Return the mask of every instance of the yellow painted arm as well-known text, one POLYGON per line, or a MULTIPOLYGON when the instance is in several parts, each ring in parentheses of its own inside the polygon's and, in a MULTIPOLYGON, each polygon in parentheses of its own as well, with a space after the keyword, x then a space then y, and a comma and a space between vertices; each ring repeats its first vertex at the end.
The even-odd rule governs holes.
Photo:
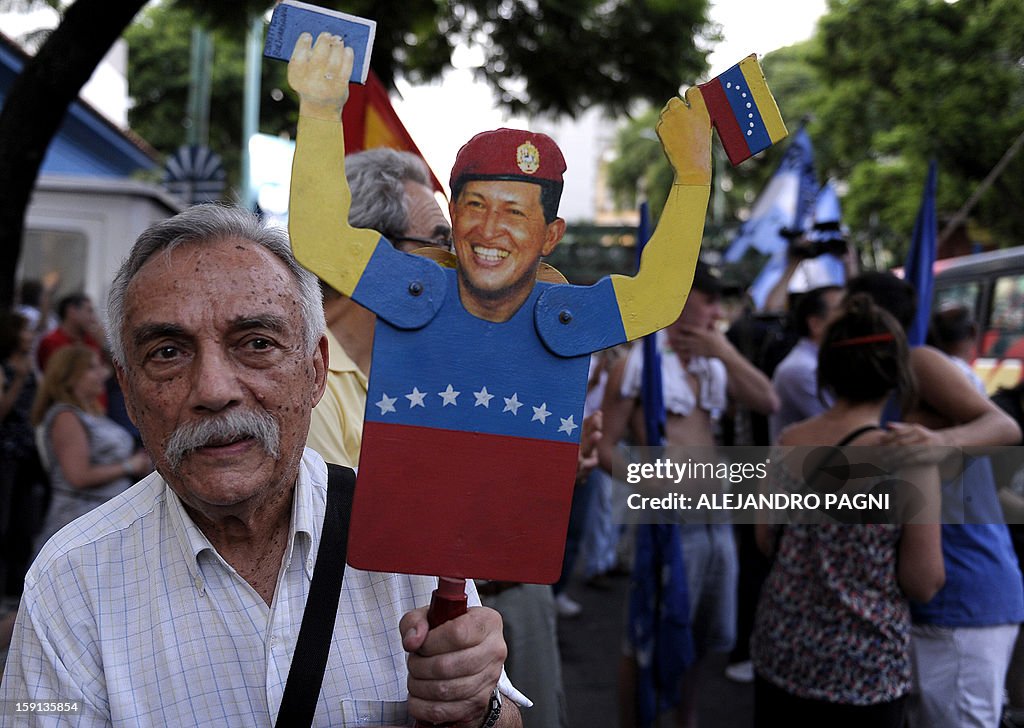
POLYGON ((633 340, 664 327, 678 318, 689 292, 699 254, 710 191, 711 169, 711 123, 700 89, 692 88, 686 92, 686 103, 674 97, 662 111, 657 130, 666 154, 675 171, 675 179, 657 227, 643 251, 638 273, 632 277, 616 275, 611 277, 627 340, 633 340))
POLYGON ((290 191, 289 230, 293 252, 300 263, 342 294, 352 294, 380 238, 376 231, 353 228, 348 223, 351 196, 344 170, 344 142, 341 112, 348 95, 348 84, 352 68, 352 54, 339 37, 321 33, 314 47, 310 34, 302 34, 296 44, 288 70, 289 83, 300 96, 300 112, 290 191))

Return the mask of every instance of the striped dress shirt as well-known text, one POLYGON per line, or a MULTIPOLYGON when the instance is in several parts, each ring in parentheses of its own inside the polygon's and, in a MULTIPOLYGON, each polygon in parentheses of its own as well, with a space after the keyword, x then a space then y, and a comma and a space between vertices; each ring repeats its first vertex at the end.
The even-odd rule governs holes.
MULTIPOLYGON (((51 726, 272 726, 279 708, 308 593, 325 510, 327 470, 319 454, 305 450, 294 496, 290 536, 271 606, 226 563, 199 530, 159 474, 153 473, 128 491, 67 526, 50 540, 29 570, 0 694, 2 701, 74 701, 80 712, 63 716, 29 715, 29 724, 51 726)), ((345 574, 332 643, 314 726, 405 725, 408 671, 397 624, 405 611, 428 604, 436 578, 360 571, 348 567, 345 574)), ((26 724, 9 702, 3 702, 0 726, 26 724)), ((529 704, 502 676, 501 689, 519 703, 529 704)), ((480 603, 470 580, 470 604, 480 603)))

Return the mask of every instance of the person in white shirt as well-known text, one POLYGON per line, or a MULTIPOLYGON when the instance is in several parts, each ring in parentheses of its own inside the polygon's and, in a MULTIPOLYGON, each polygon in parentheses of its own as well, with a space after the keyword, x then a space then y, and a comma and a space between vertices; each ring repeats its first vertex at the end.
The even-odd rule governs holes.
POLYGON ((779 364, 772 375, 772 386, 780 402, 779 409, 769 417, 771 442, 775 442, 783 429, 789 425, 822 413, 831 405, 830 395, 818 392, 817 379, 818 348, 828 325, 835 315, 843 298, 844 292, 840 286, 825 286, 802 293, 794 311, 795 325, 800 338, 792 350, 779 364))
MULTIPOLYGON (((307 597, 325 509, 327 468, 317 453, 304 449, 312 408, 323 393, 327 355, 323 309, 317 279, 294 261, 284 231, 266 228, 249 212, 206 204, 192 208, 143 232, 115 279, 109 303, 111 347, 129 410, 158 471, 52 537, 29 571, 0 695, 7 707, 19 701, 58 701, 77 710, 62 717, 26 714, 35 725, 118 726, 272 726, 277 716, 307 597)), ((314 726, 404 725, 409 717, 467 728, 522 725, 514 700, 494 700, 500 677, 504 694, 527 703, 501 676, 506 651, 499 614, 482 606, 428 632, 425 605, 436 580, 423 577, 361 572, 347 567, 314 726)), ((0 716, 0 727, 26 716, 7 709, 0 716)))
MULTIPOLYGON (((690 293, 678 319, 657 335, 661 358, 662 393, 666 417, 664 439, 667 445, 698 448, 715 446, 714 423, 731 400, 768 416, 778 408, 778 401, 766 376, 742 356, 719 329, 721 282, 705 263, 698 261, 690 293)), ((735 641, 737 558, 731 523, 688 524, 681 525, 682 560, 685 565, 690 612, 697 661, 682 678, 680 704, 676 710, 676 726, 695 726, 697 721, 698 677, 708 654, 730 651, 735 641)), ((611 473, 626 473, 626 463, 616 445, 631 431, 634 444, 648 441, 642 430, 642 347, 635 345, 630 354, 610 371, 603 403, 604 431, 597 447, 601 466, 611 473)), ((620 678, 627 685, 635 672, 637 647, 631 643, 625 645, 620 678)), ((632 705, 622 704, 620 722, 631 725, 635 718, 632 705)), ((717 483, 701 484, 694 479, 689 487, 714 487, 717 483)))

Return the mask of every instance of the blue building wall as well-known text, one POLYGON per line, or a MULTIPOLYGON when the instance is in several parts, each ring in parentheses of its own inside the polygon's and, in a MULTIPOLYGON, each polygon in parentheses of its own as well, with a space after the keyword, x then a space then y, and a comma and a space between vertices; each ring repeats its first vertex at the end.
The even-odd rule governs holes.
MULTIPOLYGON (((76 100, 71 106, 43 161, 41 174, 126 178, 141 170, 149 170, 158 166, 157 162, 121 131, 86 104, 76 100)), ((4 103, 8 90, 24 64, 26 57, 22 51, 7 38, 0 34, 0 107, 4 103)))

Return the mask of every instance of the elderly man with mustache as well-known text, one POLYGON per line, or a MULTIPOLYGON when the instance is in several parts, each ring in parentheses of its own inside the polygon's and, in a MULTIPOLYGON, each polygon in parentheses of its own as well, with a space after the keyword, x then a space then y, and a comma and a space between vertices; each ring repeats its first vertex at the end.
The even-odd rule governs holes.
MULTIPOLYGON (((130 413, 158 470, 122 495, 65 528, 49 541, 29 571, 0 696, 0 727, 26 717, 35 725, 122 726, 272 726, 276 721, 307 598, 325 514, 327 467, 317 453, 304 449, 312 409, 324 391, 327 345, 321 295, 316 278, 294 261, 284 232, 267 228, 246 211, 209 205, 194 207, 143 232, 113 282, 109 306, 111 346, 130 413), (59 708, 63 718, 39 714, 40 705, 59 708)), ((428 633, 425 608, 436 580, 423 577, 365 572, 347 568, 314 725, 330 726, 406 724, 408 717, 466 727, 522 725, 513 701, 496 699, 495 686, 521 700, 501 673, 506 651, 498 613, 482 607, 428 633)))

